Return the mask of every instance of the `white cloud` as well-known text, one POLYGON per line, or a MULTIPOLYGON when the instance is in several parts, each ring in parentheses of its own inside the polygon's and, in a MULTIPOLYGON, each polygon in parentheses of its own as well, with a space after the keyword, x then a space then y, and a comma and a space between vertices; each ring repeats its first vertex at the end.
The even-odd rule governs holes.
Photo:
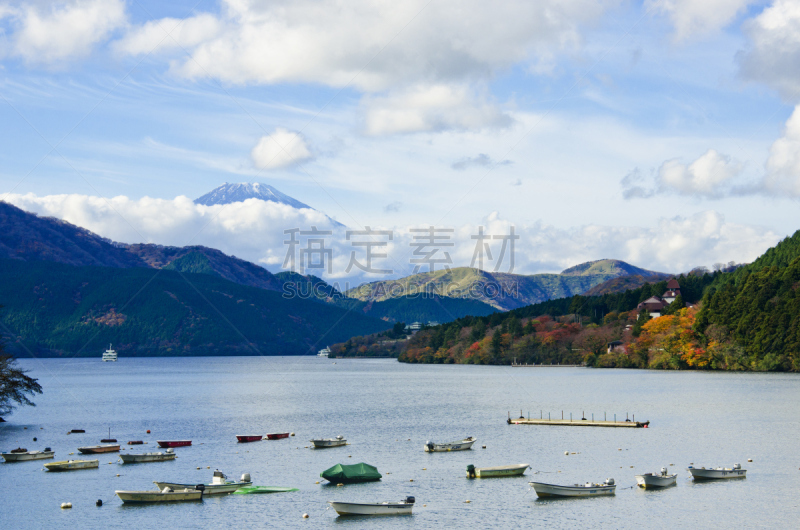
POLYGON ((800 197, 800 105, 798 105, 786 123, 783 136, 775 141, 770 149, 770 154, 766 164, 766 172, 762 186, 764 192, 777 195, 788 195, 792 197, 800 197))
POLYGON ((124 0, 71 0, 35 4, 23 3, 18 6, 7 7, 6 16, 11 19, 10 38, 12 46, 11 53, 22 58, 29 63, 42 63, 55 66, 63 61, 82 57, 90 54, 94 46, 110 37, 112 32, 126 23, 125 5, 124 0))
POLYGON ((417 86, 404 91, 383 96, 372 96, 364 99, 364 127, 366 134, 379 135, 428 131, 439 131, 451 129, 479 129, 487 127, 506 127, 513 121, 510 117, 499 110, 496 106, 473 94, 466 86, 435 85, 433 86, 417 86))
MULTIPOLYGON (((574 49, 580 41, 580 26, 596 21, 615 0, 511 0, 500 3, 471 0, 410 1, 368 0, 341 2, 334 0, 300 0, 269 2, 241 0, 223 0, 215 29, 196 33, 204 37, 194 42, 185 42, 192 58, 177 57, 173 67, 176 73, 190 78, 209 77, 232 83, 312 82, 337 87, 352 85, 365 92, 383 91, 395 85, 434 84, 444 81, 463 80, 505 68, 519 61, 548 57, 557 51, 574 49)), ((132 29, 119 45, 119 49, 132 53, 143 53, 159 37, 154 28, 156 20, 132 29)))
POLYGON ((646 4, 647 7, 668 15, 675 28, 675 40, 684 41, 704 37, 726 26, 741 12, 749 5, 759 2, 760 0, 652 0, 646 4))
POLYGON ((779 91, 784 98, 796 104, 800 98, 800 3, 794 0, 776 0, 773 5, 763 11, 760 15, 745 23, 744 28, 750 39, 750 48, 736 55, 744 78, 765 83, 779 91))
MULTIPOLYGON (((135 200, 120 196, 108 199, 81 195, 60 195, 44 196, 11 194, 6 201, 28 211, 63 219, 114 240, 128 243, 145 242, 179 246, 201 244, 267 266, 274 271, 280 269, 287 252, 283 230, 293 228, 308 230, 313 226, 332 231, 325 244, 333 253, 332 273, 316 270, 307 271, 331 279, 348 279, 352 286, 371 277, 356 269, 346 274, 351 251, 361 252, 345 236, 345 228, 333 226, 324 214, 310 209, 297 210, 284 205, 252 199, 227 206, 203 206, 182 195, 172 200, 145 198, 135 200)), ((648 269, 669 272, 687 271, 696 266, 729 261, 745 262, 752 260, 779 241, 780 236, 764 228, 726 222, 721 213, 706 211, 687 217, 661 218, 651 227, 607 226, 592 224, 565 229, 539 222, 514 226, 517 236, 514 272, 526 274, 558 271, 581 262, 605 258, 617 258, 648 269)), ((408 226, 384 227, 372 226, 374 230, 388 229, 393 231, 394 239, 375 237, 374 241, 387 241, 389 246, 372 250, 390 254, 388 259, 373 264, 377 268, 392 268, 397 275, 407 275, 414 266, 410 263, 412 236, 408 226)), ((454 247, 445 248, 451 255, 454 266, 468 266, 472 260, 478 226, 470 224, 452 227, 454 247)), ((512 224, 495 212, 482 219, 486 235, 508 235, 512 224)), ((503 241, 492 240, 492 254, 497 259, 503 241)), ((507 254, 500 271, 505 272, 509 263, 507 254)), ((495 265, 486 261, 484 267, 491 270, 495 265)))
POLYGON ((112 45, 118 53, 134 55, 146 54, 156 51, 162 52, 174 49, 191 48, 216 36, 221 30, 220 20, 209 14, 201 14, 194 17, 184 19, 166 18, 147 22, 112 45))
POLYGON ((260 169, 275 169, 290 166, 311 158, 312 154, 304 138, 300 133, 292 132, 282 128, 278 128, 271 135, 263 136, 252 150, 251 155, 255 166, 260 169))

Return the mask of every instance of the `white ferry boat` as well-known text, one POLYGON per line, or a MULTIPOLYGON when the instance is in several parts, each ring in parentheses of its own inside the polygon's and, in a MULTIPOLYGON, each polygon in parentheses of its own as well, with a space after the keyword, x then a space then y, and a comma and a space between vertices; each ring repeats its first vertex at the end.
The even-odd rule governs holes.
POLYGON ((111 361, 116 362, 117 360, 117 355, 116 351, 111 348, 112 345, 110 343, 109 348, 109 349, 104 352, 102 357, 102 361, 105 362, 111 361))
POLYGON ((325 358, 329 357, 329 355, 331 352, 328 346, 326 346, 326 347, 318 352, 317 356, 325 358))

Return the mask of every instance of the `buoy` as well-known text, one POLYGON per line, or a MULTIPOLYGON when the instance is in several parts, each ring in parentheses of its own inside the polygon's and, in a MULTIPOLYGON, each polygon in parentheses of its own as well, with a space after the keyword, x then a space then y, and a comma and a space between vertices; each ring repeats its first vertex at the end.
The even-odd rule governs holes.
POLYGON ((426 507, 428 505, 424 504, 423 503, 423 507, 426 507))
POLYGON ((345 484, 342 483, 339 483, 338 482, 337 487, 341 487, 345 484))
POLYGON ((315 484, 320 484, 320 482, 318 481, 316 481, 315 484))
POLYGON ((413 479, 408 480, 411 482, 412 482, 415 480, 413 479))
POLYGON ((71 452, 70 454, 69 452, 69 455, 73 455, 74 453, 75 452, 71 452))
POLYGON ((564 453, 565 455, 569 455, 569 451, 565 451, 564 453))
POLYGON ((352 455, 348 455, 348 458, 352 458, 352 455))
POLYGON ((674 466, 674 464, 672 463, 668 464, 671 466, 674 466))
POLYGON ((120 477, 120 474, 116 474, 116 477, 120 477))
POLYGON ((24 430, 27 430, 27 427, 24 427, 24 430))
POLYGON ((149 429, 145 431, 147 432, 145 433, 150 434, 151 431, 149 429))
POLYGON ((471 503, 471 500, 466 500, 463 502, 467 503, 471 503))
POLYGON ((112 464, 114 462, 108 462, 108 464, 112 464))
POLYGON ((302 517, 302 518, 307 519, 309 518, 309 515, 306 513, 304 513, 302 517))
POLYGON ((619 448, 618 447, 618 451, 621 451, 623 449, 619 448))
POLYGON ((210 469, 210 466, 207 466, 207 469, 210 469))
POLYGON ((427 470, 427 468, 422 468, 422 470, 427 470))
POLYGON ((197 467, 197 470, 200 470, 201 468, 202 467, 197 467))
POLYGON ((573 455, 577 453, 575 452, 570 453, 573 454, 573 455))
POLYGON ((34 442, 37 441, 37 437, 33 437, 33 440, 34 442))
POLYGON ((62 503, 61 506, 62 509, 70 509, 72 508, 72 504, 68 502, 64 502, 66 503, 62 503))
POLYGON ((295 436, 295 433, 293 432, 289 434, 291 435, 289 436, 295 436))
POLYGON ((748 462, 752 462, 753 460, 749 458, 747 460, 748 462))
POLYGON ((634 466, 630 466, 630 468, 634 468, 634 466))
POLYGON ((43 430, 43 427, 40 427, 40 430, 43 430))
POLYGON ((486 445, 483 445, 482 448, 485 449, 486 449, 486 445))
POLYGON ((99 499, 96 502, 96 506, 101 507, 103 505, 103 501, 99 499))

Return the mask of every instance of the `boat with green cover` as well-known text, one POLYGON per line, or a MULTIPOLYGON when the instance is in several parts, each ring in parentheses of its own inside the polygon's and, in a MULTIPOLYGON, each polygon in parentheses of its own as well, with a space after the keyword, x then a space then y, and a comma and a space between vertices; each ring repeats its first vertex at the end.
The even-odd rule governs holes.
POLYGON ((319 476, 333 483, 357 483, 375 481, 381 480, 382 476, 375 467, 365 463, 359 463, 352 465, 346 465, 338 464, 324 471, 319 476))
POLYGON ((233 493, 235 494, 266 494, 299 491, 298 488, 283 487, 271 486, 252 486, 240 488, 233 493))

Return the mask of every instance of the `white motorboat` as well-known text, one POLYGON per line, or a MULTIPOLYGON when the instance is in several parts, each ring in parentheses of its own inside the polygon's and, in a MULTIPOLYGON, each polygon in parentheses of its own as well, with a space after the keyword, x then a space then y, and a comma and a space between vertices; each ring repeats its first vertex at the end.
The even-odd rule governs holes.
POLYGON ((462 440, 438 444, 427 441, 424 447, 424 452, 445 452, 454 451, 469 450, 476 441, 475 437, 469 437, 462 440))
POLYGON ((166 488, 170 488, 176 491, 188 488, 195 488, 200 486, 204 487, 203 492, 206 496, 210 495, 229 494, 234 492, 239 488, 252 486, 249 473, 243 474, 240 481, 236 482, 225 480, 228 478, 220 471, 215 469, 211 484, 196 485, 176 483, 162 482, 153 481, 162 492, 166 488))
POLYGON ((54 452, 49 447, 44 449, 44 451, 12 451, 8 453, 2 453, 2 456, 6 462, 15 462, 48 459, 54 458, 54 452))
POLYGON ((571 486, 557 485, 535 482, 529 483, 534 489, 538 497, 587 497, 615 495, 615 482, 613 478, 609 478, 602 484, 591 483, 577 484, 571 486))
POLYGON ((741 469, 741 465, 737 463, 731 468, 724 468, 720 467, 716 468, 704 468, 706 467, 696 468, 690 465, 688 469, 694 479, 695 480, 716 480, 727 479, 746 478, 746 470, 741 469))
POLYGON ((677 474, 668 474, 666 467, 662 467, 659 473, 646 473, 642 475, 636 475, 637 484, 645 489, 650 488, 661 488, 676 485, 677 474))
POLYGON ((327 345, 326 347, 318 352, 317 356, 319 357, 328 358, 331 352, 331 351, 327 345))
POLYGON ((314 445, 315 448, 327 448, 334 447, 343 446, 347 444, 347 440, 340 435, 335 438, 325 439, 314 439, 310 440, 314 445))
POLYGON ((402 501, 396 502, 368 503, 357 503, 333 501, 328 501, 331 507, 340 515, 411 515, 415 500, 414 496, 410 496, 402 501))
POLYGON ((117 360, 117 355, 116 351, 112 349, 111 344, 110 343, 109 348, 109 349, 104 352, 102 357, 102 361, 105 362, 116 362, 117 360))
POLYGON ((172 449, 167 449, 166 452, 137 453, 119 454, 120 457, 125 464, 139 463, 156 462, 172 460, 176 459, 176 455, 172 449))
POLYGON ((116 495, 125 503, 145 503, 168 502, 197 501, 202 500, 203 492, 201 489, 195 489, 193 487, 179 490, 174 490, 170 488, 164 488, 163 490, 149 491, 133 491, 119 490, 115 491, 116 495))
POLYGON ((62 461, 44 464, 44 467, 49 471, 67 471, 83 469, 99 468, 99 460, 95 459, 96 460, 74 460, 62 461))
POLYGON ((499 466, 491 467, 477 468, 472 465, 467 465, 467 478, 491 478, 515 476, 523 475, 525 470, 529 467, 529 464, 516 464, 512 465, 499 466))

